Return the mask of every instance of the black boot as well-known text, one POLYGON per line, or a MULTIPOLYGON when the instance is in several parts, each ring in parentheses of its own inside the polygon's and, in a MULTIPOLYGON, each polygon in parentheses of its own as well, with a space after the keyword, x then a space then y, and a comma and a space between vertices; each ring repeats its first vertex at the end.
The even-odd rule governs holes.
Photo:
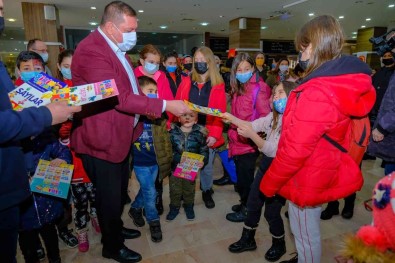
POLYGON ((282 261, 279 263, 298 263, 298 255, 295 251, 295 253, 291 253, 296 255, 292 258, 288 260, 282 261))
POLYGON ((149 224, 151 236, 151 240, 156 243, 162 241, 162 234, 160 222, 159 220, 156 220, 149 223, 149 224))
POLYGON ((240 253, 246 251, 254 250, 257 248, 256 243, 254 238, 256 230, 257 229, 248 229, 245 227, 243 227, 243 231, 240 240, 232 244, 228 247, 229 251, 233 253, 240 253))
POLYGON ((205 204, 206 208, 207 208, 211 209, 215 207, 215 203, 212 197, 212 193, 213 193, 212 189, 208 189, 210 190, 203 191, 202 194, 202 198, 205 204))
POLYGON ((345 200, 345 204, 343 209, 341 213, 342 217, 345 219, 350 219, 353 217, 354 205, 356 197, 356 195, 355 193, 349 196, 344 199, 345 200))
POLYGON ((332 201, 330 202, 329 202, 325 210, 322 211, 321 214, 320 218, 323 220, 327 220, 331 219, 333 215, 339 215, 339 202, 337 201, 332 201))
POLYGON ((158 215, 162 215, 164 211, 163 205, 162 192, 162 191, 158 192, 157 191, 157 195, 155 204, 158 214, 158 215))
POLYGON ((213 180, 213 184, 216 185, 221 186, 225 185, 232 184, 232 183, 229 176, 224 174, 223 177, 219 178, 220 179, 213 180))
POLYGON ((229 221, 234 222, 244 222, 247 216, 247 210, 245 206, 243 205, 241 205, 240 211, 231 213, 229 213, 226 215, 226 219, 229 221))
POLYGON ((274 262, 280 259, 286 252, 286 248, 285 243, 284 236, 280 238, 272 237, 272 245, 270 249, 266 252, 265 257, 266 260, 272 262, 274 262))

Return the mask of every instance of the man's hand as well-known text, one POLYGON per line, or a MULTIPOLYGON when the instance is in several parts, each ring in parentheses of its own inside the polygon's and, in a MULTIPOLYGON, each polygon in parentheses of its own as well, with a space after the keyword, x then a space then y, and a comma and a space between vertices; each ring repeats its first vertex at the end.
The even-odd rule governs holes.
POLYGON ((73 113, 81 111, 81 106, 68 106, 66 101, 61 101, 57 102, 53 102, 45 106, 50 110, 52 117, 52 125, 58 124, 64 122, 70 118, 72 117, 73 113))
POLYGON ((378 142, 383 140, 384 139, 384 135, 380 132, 379 132, 377 128, 373 130, 372 133, 372 137, 374 141, 378 142))
POLYGON ((178 117, 186 113, 189 113, 190 111, 190 110, 184 102, 180 100, 171 100, 173 101, 167 100, 166 103, 166 111, 168 111, 178 117))

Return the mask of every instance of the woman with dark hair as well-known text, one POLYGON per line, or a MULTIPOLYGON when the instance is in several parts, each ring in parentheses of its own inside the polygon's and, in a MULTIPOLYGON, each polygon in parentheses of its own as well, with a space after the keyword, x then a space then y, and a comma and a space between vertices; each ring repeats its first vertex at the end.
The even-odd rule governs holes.
POLYGON ((61 52, 58 57, 57 68, 58 69, 57 74, 58 79, 59 79, 66 83, 69 87, 73 87, 72 80, 72 75, 71 70, 72 58, 74 54, 74 50, 73 50, 68 49, 61 52))
POLYGON ((347 152, 343 152, 325 139, 324 135, 330 137, 347 150, 351 142, 351 117, 362 117, 368 114, 375 101, 375 92, 371 82, 371 69, 356 57, 342 55, 344 36, 339 22, 332 16, 325 15, 314 18, 304 25, 297 35, 295 42, 295 47, 300 50, 299 59, 300 66, 305 69, 305 74, 300 86, 290 93, 284 115, 281 136, 276 156, 261 181, 260 189, 266 197, 272 197, 278 194, 289 200, 289 215, 292 232, 294 236, 298 255, 288 262, 320 263, 321 255, 320 217, 322 204, 345 197, 357 191, 362 187, 363 179, 359 166, 347 152))
POLYGON ((266 83, 272 88, 279 83, 279 82, 288 80, 290 76, 289 73, 289 61, 287 58, 283 57, 284 58, 279 59, 276 65, 275 69, 268 73, 268 76, 266 80, 266 83))
POLYGON ((163 61, 164 71, 166 75, 171 90, 174 97, 176 95, 178 87, 180 84, 184 76, 179 72, 177 62, 177 58, 175 53, 174 55, 174 51, 165 55, 163 61))
POLYGON ((268 72, 270 69, 265 63, 265 54, 262 52, 257 52, 254 57, 255 58, 255 62, 256 68, 259 73, 260 77, 266 82, 266 80, 268 76, 268 72))

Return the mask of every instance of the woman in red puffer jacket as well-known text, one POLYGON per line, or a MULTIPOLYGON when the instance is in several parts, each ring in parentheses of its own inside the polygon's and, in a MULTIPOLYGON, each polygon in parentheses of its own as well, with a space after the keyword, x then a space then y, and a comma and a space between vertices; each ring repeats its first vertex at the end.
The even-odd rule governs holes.
POLYGON ((348 196, 361 188, 363 183, 362 174, 358 166, 348 153, 342 152, 322 136, 326 134, 348 150, 350 143, 350 117, 362 117, 368 114, 375 102, 375 92, 371 82, 371 71, 367 64, 354 57, 341 55, 344 39, 342 30, 338 21, 333 16, 321 16, 312 20, 303 26, 296 38, 295 45, 300 51, 299 64, 306 69, 304 78, 300 86, 291 92, 283 118, 282 132, 276 157, 261 181, 260 188, 264 195, 269 197, 279 194, 289 200, 289 214, 291 226, 295 239, 299 262, 320 262, 321 252, 320 225, 321 204, 348 196))

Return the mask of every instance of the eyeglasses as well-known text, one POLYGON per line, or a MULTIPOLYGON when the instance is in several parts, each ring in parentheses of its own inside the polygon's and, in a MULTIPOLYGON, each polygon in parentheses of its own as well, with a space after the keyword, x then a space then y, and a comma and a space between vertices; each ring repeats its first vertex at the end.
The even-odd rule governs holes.
POLYGON ((367 199, 369 200, 365 200, 363 203, 365 210, 371 212, 373 211, 373 209, 370 203, 372 202, 372 199, 367 199))

